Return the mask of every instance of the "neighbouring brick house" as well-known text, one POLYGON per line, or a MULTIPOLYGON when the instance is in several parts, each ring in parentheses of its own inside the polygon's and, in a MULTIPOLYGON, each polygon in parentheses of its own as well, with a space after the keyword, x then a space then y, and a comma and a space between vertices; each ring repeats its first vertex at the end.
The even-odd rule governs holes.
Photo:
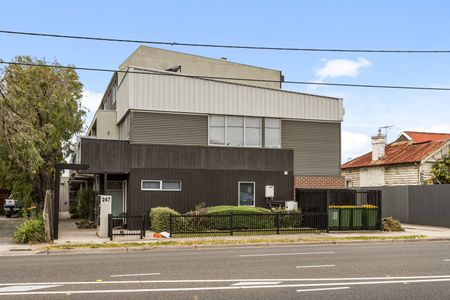
POLYGON ((436 133, 405 131, 392 143, 386 145, 386 140, 384 135, 379 134, 376 136, 372 137, 372 151, 343 164, 342 167, 342 174, 345 178, 346 186, 351 187, 396 186, 394 185, 416 185, 427 184, 433 179, 431 171, 434 162, 445 154, 449 153, 450 146, 450 134, 444 133, 436 133))

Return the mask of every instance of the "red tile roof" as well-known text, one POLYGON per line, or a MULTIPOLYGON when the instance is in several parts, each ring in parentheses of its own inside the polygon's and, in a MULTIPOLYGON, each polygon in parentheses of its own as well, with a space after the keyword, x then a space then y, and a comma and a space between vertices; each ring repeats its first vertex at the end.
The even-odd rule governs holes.
POLYGON ((441 140, 450 139, 450 134, 448 133, 436 133, 420 132, 408 131, 404 131, 405 134, 411 138, 414 142, 419 143, 430 141, 437 141, 441 140))
POLYGON ((372 161, 372 151, 343 164, 341 169, 347 169, 364 167, 390 165, 419 162, 426 158, 445 144, 450 141, 450 134, 438 134, 414 132, 404 132, 413 140, 409 141, 396 141, 386 146, 384 157, 376 161, 372 161))

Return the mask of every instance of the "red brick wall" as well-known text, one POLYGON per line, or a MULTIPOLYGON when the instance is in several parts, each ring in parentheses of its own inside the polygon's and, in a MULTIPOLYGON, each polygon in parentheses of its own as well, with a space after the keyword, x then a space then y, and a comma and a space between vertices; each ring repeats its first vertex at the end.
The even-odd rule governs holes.
POLYGON ((313 188, 322 189, 327 188, 331 189, 336 188, 345 188, 345 178, 342 176, 294 176, 294 188, 313 188))

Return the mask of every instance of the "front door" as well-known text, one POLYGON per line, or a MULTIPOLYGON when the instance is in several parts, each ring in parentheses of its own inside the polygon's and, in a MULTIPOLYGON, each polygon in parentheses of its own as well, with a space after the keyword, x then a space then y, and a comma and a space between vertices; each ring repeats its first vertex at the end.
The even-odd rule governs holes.
POLYGON ((124 186, 123 181, 108 181, 107 184, 107 189, 106 194, 112 196, 112 213, 114 216, 118 216, 124 213, 124 186))

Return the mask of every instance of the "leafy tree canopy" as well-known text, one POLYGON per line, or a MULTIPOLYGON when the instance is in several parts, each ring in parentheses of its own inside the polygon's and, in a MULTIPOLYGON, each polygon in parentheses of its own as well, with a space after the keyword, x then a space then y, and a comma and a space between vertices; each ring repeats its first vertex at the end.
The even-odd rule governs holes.
POLYGON ((450 150, 447 155, 443 155, 442 159, 437 160, 433 165, 432 169, 433 181, 434 183, 441 184, 450 184, 450 150))
POLYGON ((76 72, 72 69, 61 69, 56 61, 52 63, 26 56, 17 56, 15 62, 34 64, 50 64, 50 67, 43 67, 20 65, 9 65, 0 69, 0 188, 8 189, 27 203, 33 201, 42 206, 45 195, 45 190, 51 189, 54 177, 54 164, 60 162, 71 152, 71 138, 82 130, 85 113, 81 105, 82 91, 82 85, 76 72))

